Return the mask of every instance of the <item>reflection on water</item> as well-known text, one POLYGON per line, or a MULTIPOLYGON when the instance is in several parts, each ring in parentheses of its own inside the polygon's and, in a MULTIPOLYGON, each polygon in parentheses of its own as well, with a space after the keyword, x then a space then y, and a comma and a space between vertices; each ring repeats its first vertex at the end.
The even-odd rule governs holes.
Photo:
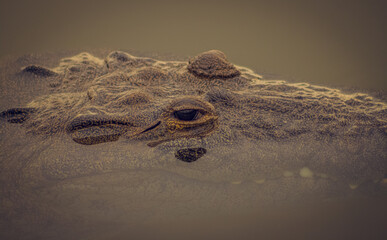
POLYGON ((364 94, 343 94, 338 90, 301 83, 292 85, 282 81, 267 81, 249 70, 239 66, 233 67, 219 51, 200 55, 191 67, 215 63, 223 67, 211 72, 211 68, 195 69, 201 76, 189 75, 185 62, 166 62, 134 57, 121 52, 113 52, 104 62, 86 54, 70 58, 66 56, 59 66, 48 69, 56 74, 46 77, 18 73, 22 66, 35 63, 23 57, 11 64, 14 68, 1 69, 6 78, 1 80, 2 106, 2 119, 0 127, 1 235, 4 239, 115 239, 138 238, 163 239, 234 238, 360 239, 382 239, 385 233, 387 189, 385 175, 387 171, 385 122, 386 116, 385 103, 364 94), (71 133, 81 131, 83 141, 78 145, 71 133), (106 127, 114 129, 118 138, 107 138, 106 127), (223 73, 234 72, 230 78, 223 73))

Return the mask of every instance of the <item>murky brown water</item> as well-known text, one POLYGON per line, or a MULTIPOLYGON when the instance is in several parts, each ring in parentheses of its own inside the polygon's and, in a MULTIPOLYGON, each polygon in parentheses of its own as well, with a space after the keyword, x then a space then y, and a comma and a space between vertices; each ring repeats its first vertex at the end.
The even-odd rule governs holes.
MULTIPOLYGON (((27 133, 28 127, 9 123, 1 121, 1 235, 6 239, 125 239, 129 237, 151 239, 211 238, 228 239, 242 238, 347 239, 383 239, 385 233, 387 189, 385 180, 386 166, 386 136, 381 132, 368 133, 352 138, 330 137, 324 140, 313 139, 307 134, 283 140, 269 139, 257 140, 241 135, 235 140, 216 141, 218 134, 211 135, 208 142, 188 142, 186 146, 200 147, 200 158, 192 162, 183 162, 176 157, 181 148, 178 142, 167 143, 151 148, 144 142, 121 138, 117 141, 93 145, 76 144, 65 132, 48 136, 27 133)), ((1 104, 2 110, 14 107, 22 107, 38 96, 52 93, 52 87, 48 88, 47 79, 20 73, 20 68, 33 62, 44 66, 55 67, 59 58, 71 56, 75 53, 64 52, 52 55, 26 56, 2 60, 1 104)), ((382 108, 383 104, 375 100, 374 109, 382 108)), ((100 51, 93 54, 101 57, 106 56, 106 52, 100 51)), ((342 95, 338 92, 338 97, 350 99, 352 95, 342 95)), ((283 85, 280 95, 285 94, 289 90, 283 85)))
MULTIPOLYGON (((121 138, 117 141, 88 146, 77 144, 65 133, 49 136, 32 134, 23 126, 0 120, 0 239, 7 239, 279 239, 384 239, 387 234, 387 182, 387 144, 386 135, 378 133, 348 140, 331 138, 327 141, 318 141, 307 136, 295 137, 288 141, 256 140, 241 135, 238 141, 216 145, 193 143, 193 148, 202 156, 194 162, 179 161, 179 152, 187 150, 176 145, 167 143, 150 149, 144 142, 121 138)), ((207 1, 127 1, 66 1, 62 3, 36 0, 32 1, 0 1, 0 111, 15 107, 23 107, 40 96, 53 93, 45 79, 20 74, 20 68, 32 63, 52 68, 57 66, 61 58, 73 56, 82 51, 66 49, 86 49, 95 56, 104 59, 111 49, 137 49, 129 52, 134 55, 184 60, 210 49, 219 49, 225 52, 231 62, 254 69, 266 78, 277 79, 279 75, 293 82, 307 82, 330 87, 342 87, 348 92, 371 92, 375 97, 386 101, 386 86, 385 57, 387 36, 385 29, 385 3, 381 1, 354 1, 350 3, 331 1, 318 3, 306 1, 225 1, 221 4, 207 1), (31 51, 39 54, 22 55, 31 51), (152 52, 171 53, 159 55, 152 52)), ((367 100, 358 96, 362 104, 367 100)))
POLYGON ((299 0, 290 2, 285 0, 267 1, 222 1, 222 5, 215 1, 179 1, 171 0, 162 2, 153 0, 128 2, 117 0, 112 2, 100 1, 81 1, 69 0, 65 2, 42 0, 32 1, 24 0, 15 2, 9 1, 0 1, 0 56, 71 49, 89 49, 105 47, 111 49, 132 49, 150 52, 172 53, 184 56, 191 56, 210 49, 219 49, 225 52, 233 61, 262 73, 277 74, 298 82, 312 82, 318 84, 373 89, 387 89, 385 69, 385 62, 387 34, 385 30, 386 14, 386 2, 377 0, 370 2, 357 0, 352 2, 329 0, 317 3, 304 0, 299 0))
MULTIPOLYGON (((333 169, 323 164, 325 160, 335 154, 332 147, 311 143, 295 153, 302 141, 282 144, 270 143, 246 143, 236 146, 220 147, 208 150, 207 154, 192 164, 175 159, 173 151, 151 149, 141 144, 134 144, 123 141, 91 146, 78 145, 65 136, 44 140, 29 136, 16 126, 2 126, 2 198, 2 234, 7 239, 71 239, 75 238, 90 239, 125 239, 129 237, 154 239, 207 238, 232 239, 242 236, 248 239, 262 238, 319 239, 366 238, 383 239, 385 231, 387 190, 385 184, 381 184, 380 169, 373 169, 375 175, 364 181, 355 182, 359 179, 347 179, 339 174, 352 169, 356 166, 344 166, 340 169, 333 169), (305 164, 314 170, 313 176, 304 169, 305 164), (103 165, 110 166, 111 170, 103 170, 103 165), (308 151, 312 151, 317 155, 312 157, 308 151)), ((337 161, 344 161, 343 157, 352 157, 349 152, 340 155, 337 161)), ((373 167, 366 167, 371 175, 373 167)), ((373 164, 371 159, 367 164, 373 164)))

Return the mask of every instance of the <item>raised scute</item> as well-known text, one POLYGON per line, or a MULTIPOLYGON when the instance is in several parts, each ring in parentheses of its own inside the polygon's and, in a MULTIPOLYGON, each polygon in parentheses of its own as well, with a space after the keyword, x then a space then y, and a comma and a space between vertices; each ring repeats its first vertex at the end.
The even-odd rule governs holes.
POLYGON ((189 65, 187 67, 188 71, 198 77, 205 78, 219 78, 223 79, 232 78, 240 75, 240 71, 236 69, 234 65, 229 62, 223 52, 216 50, 210 50, 199 55, 195 57, 189 61, 189 65))

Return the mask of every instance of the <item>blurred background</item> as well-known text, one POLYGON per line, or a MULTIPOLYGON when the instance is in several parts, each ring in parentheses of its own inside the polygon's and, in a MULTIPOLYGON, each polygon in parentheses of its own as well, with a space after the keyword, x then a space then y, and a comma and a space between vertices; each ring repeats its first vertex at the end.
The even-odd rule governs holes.
POLYGON ((171 53, 180 56, 192 56, 210 49, 218 49, 225 52, 231 62, 252 68, 256 71, 269 77, 346 88, 377 90, 387 90, 387 35, 386 31, 387 15, 386 1, 371 0, 363 1, 356 0, 346 1, 335 0, 315 1, 284 0, 256 1, 212 1, 208 0, 176 1, 147 0, 135 1, 90 1, 68 0, 64 1, 42 0, 30 0, 8 1, 0 0, 0 57, 30 53, 42 53, 50 51, 101 48, 155 52, 166 54, 171 53))

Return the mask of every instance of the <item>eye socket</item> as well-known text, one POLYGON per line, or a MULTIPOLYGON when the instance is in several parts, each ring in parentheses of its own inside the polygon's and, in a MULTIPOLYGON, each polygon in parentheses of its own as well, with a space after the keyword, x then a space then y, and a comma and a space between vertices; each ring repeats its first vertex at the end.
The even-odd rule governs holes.
POLYGON ((190 121, 195 120, 198 114, 198 110, 190 109, 185 109, 187 110, 182 110, 174 112, 174 116, 178 119, 184 121, 190 121))

